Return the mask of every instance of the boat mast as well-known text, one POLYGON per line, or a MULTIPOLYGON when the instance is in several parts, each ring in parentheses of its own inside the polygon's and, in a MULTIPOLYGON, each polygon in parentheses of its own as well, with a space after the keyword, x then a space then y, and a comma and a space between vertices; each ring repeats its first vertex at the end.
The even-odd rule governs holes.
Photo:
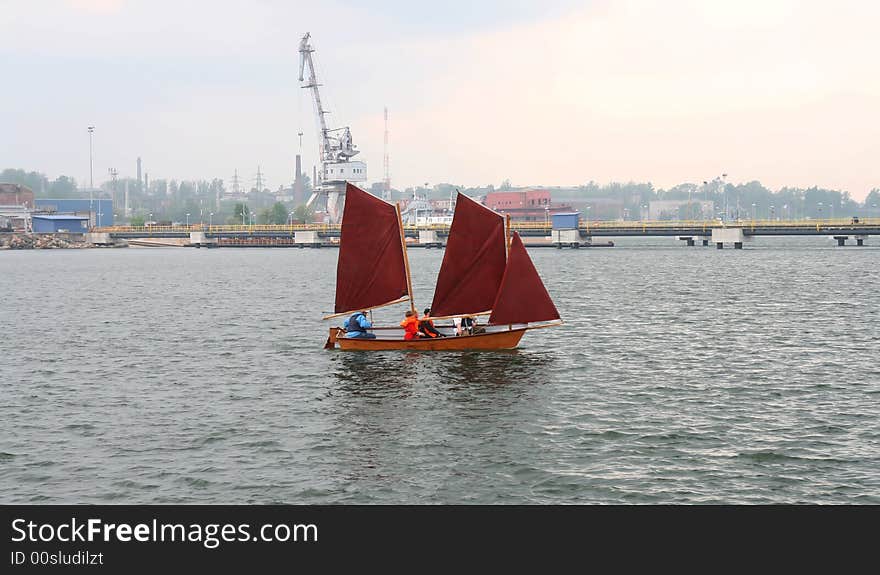
MULTIPOLYGON (((511 244, 511 218, 509 212, 506 216, 506 242, 505 240, 506 255, 509 263, 509 255, 511 244)), ((512 329, 512 323, 507 325, 510 332, 512 329)))
POLYGON ((410 269, 403 226, 400 205, 398 201, 395 204, 399 227, 400 239, 402 248, 406 274, 408 294, 409 296, 411 307, 411 311, 415 313, 416 309, 415 307, 412 289, 410 269))

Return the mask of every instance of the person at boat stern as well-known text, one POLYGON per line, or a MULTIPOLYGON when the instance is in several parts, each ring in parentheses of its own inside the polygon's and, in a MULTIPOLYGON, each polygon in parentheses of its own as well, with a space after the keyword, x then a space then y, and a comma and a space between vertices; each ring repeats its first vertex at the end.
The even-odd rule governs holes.
POLYGON ((425 336, 419 330, 419 321, 417 312, 408 309, 405 314, 405 319, 399 325, 404 328, 404 340, 413 340, 425 336))
POLYGON ((355 313, 343 322, 343 327, 346 331, 345 338, 376 338, 375 334, 366 330, 372 328, 372 324, 368 319, 365 311, 361 311, 355 313))
POLYGON ((438 331, 435 327, 433 321, 430 317, 430 308, 424 309, 424 314, 419 322, 419 330, 430 338, 445 337, 445 335, 438 331))

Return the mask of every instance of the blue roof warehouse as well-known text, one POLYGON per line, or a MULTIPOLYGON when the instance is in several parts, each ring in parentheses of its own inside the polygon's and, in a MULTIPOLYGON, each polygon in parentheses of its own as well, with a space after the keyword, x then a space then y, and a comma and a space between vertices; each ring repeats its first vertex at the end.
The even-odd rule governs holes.
POLYGON ((85 216, 59 215, 32 215, 32 225, 33 233, 56 233, 60 232, 81 233, 88 231, 88 224, 89 218, 85 216))
POLYGON ((39 211, 44 211, 59 215, 64 214, 70 214, 80 216, 90 216, 90 222, 92 226, 112 226, 114 221, 112 200, 107 198, 57 199, 38 198, 34 200, 35 208, 39 211))

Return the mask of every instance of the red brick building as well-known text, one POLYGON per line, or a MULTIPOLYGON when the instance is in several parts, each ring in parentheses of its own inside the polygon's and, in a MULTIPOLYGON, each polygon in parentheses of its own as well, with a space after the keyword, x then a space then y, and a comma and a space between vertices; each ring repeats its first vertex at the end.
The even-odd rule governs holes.
POLYGON ((0 206, 24 206, 32 210, 34 207, 34 195, 33 191, 23 185, 6 183, 0 183, 0 206))
POLYGON ((536 190, 491 192, 486 195, 484 202, 486 206, 502 214, 509 214, 512 220, 523 221, 544 221, 554 213, 561 212, 568 212, 572 210, 571 206, 565 205, 552 205, 550 190, 536 190))

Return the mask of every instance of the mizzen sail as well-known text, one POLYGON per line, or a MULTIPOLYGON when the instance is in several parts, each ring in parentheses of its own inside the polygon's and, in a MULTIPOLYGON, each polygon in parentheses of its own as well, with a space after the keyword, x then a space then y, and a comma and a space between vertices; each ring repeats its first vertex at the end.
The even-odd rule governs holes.
POLYGON ((453 221, 451 225, 445 252, 438 277, 430 315, 437 317, 472 314, 490 310, 498 292, 506 264, 504 220, 502 216, 458 192, 453 221))
POLYGON ((377 307, 397 300, 408 295, 408 286, 398 215, 395 207, 347 182, 345 205, 342 223, 336 287, 335 312, 339 314, 377 307))
POLYGON ((489 320, 489 324, 497 325, 504 324, 520 324, 533 322, 550 321, 560 319, 558 312, 528 254, 518 233, 514 232, 509 252, 507 266, 489 320))

